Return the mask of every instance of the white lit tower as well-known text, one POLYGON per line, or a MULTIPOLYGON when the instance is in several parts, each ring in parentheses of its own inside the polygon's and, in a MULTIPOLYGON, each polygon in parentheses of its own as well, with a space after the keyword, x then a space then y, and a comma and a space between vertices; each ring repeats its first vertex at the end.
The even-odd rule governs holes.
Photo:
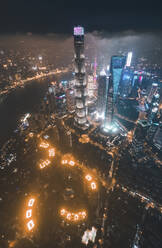
POLYGON ((87 115, 86 89, 86 85, 85 68, 85 64, 84 45, 84 28, 79 26, 76 27, 74 27, 74 47, 75 53, 74 57, 75 61, 75 83, 76 93, 75 95, 76 101, 75 118, 74 116, 76 126, 77 126, 82 129, 87 129, 89 125, 88 126, 87 115))
POLYGON ((97 108, 97 117, 103 119, 105 118, 105 113, 107 100, 108 86, 108 82, 106 74, 104 70, 103 69, 100 73, 99 77, 97 78, 98 84, 98 91, 97 108))

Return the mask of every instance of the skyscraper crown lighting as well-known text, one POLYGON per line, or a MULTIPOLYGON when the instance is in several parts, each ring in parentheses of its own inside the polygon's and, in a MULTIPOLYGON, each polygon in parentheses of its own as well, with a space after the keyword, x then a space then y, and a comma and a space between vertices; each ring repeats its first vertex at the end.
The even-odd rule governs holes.
POLYGON ((79 35, 84 35, 84 28, 79 26, 78 27, 74 27, 74 35, 78 36, 79 35))

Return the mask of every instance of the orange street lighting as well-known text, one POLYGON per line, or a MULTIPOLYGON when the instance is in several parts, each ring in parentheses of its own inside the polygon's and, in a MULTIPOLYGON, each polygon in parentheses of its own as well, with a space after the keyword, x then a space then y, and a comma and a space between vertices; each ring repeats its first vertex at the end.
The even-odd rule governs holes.
POLYGON ((30 220, 27 224, 28 229, 29 231, 33 229, 34 228, 34 224, 33 220, 30 220))
POLYGON ((96 188, 96 183, 94 182, 92 182, 91 185, 92 190, 95 190, 96 188))
POLYGON ((85 177, 87 181, 91 181, 92 180, 92 176, 88 174, 85 176, 85 177))
POLYGON ((32 209, 30 209, 26 211, 26 218, 30 218, 32 215, 32 209))
POLYGON ((31 207, 33 206, 35 199, 33 198, 31 198, 28 203, 28 206, 31 207))

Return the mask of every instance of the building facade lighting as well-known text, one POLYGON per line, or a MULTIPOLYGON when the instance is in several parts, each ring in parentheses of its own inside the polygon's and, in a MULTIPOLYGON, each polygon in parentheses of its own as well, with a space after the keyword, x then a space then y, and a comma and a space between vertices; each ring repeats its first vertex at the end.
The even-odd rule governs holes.
POLYGON ((27 227, 30 232, 34 227, 35 225, 33 220, 31 220, 27 223, 27 227))

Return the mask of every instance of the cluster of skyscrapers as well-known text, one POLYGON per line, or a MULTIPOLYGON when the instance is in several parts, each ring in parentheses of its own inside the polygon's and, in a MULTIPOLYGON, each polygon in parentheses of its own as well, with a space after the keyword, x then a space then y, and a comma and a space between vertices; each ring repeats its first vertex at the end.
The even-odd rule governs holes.
MULTIPOLYGON (((111 58, 110 73, 108 76, 103 69, 98 78, 98 94, 97 109, 97 113, 98 117, 104 119, 104 127, 112 126, 114 107, 116 103, 119 87, 124 67, 126 66, 128 67, 130 66, 132 53, 129 53, 127 58, 124 56, 114 56, 111 58)), ((77 26, 79 27, 74 27, 74 47, 75 53, 74 57, 75 61, 75 77, 76 99, 75 122, 80 128, 84 129, 88 128, 87 113, 87 101, 86 86, 85 67, 84 63, 85 59, 84 52, 84 31, 83 27, 77 26)), ((129 87, 127 82, 125 87, 129 87)), ((128 78, 125 80, 129 81, 128 78)))

